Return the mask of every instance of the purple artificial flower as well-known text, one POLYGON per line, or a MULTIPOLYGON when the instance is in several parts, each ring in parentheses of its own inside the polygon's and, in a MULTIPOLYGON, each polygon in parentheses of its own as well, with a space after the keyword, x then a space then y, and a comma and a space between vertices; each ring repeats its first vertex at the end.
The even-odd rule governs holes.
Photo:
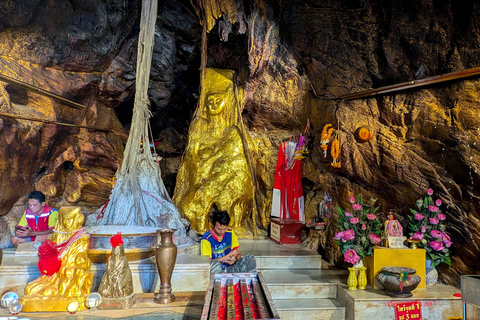
POLYGON ((422 213, 417 213, 417 215, 416 213, 414 217, 416 220, 420 220, 420 221, 424 219, 424 215, 420 214, 422 213))
POLYGON ((430 209, 428 210, 432 212, 436 212, 438 211, 438 207, 434 205, 429 205, 428 209, 430 209))
POLYGON ((353 264, 356 264, 360 259, 360 258, 357 254, 355 250, 351 249, 348 249, 344 254, 344 258, 345 262, 353 264))
POLYGON ((442 232, 441 232, 437 230, 432 230, 430 233, 433 238, 442 238, 442 232))
POLYGON ((344 232, 339 232, 335 234, 334 239, 337 240, 341 240, 343 238, 344 232))
POLYGON ((431 195, 429 196, 433 195, 433 189, 429 188, 427 191, 428 195, 431 195))
POLYGON ((431 240, 430 245, 433 249, 437 251, 441 251, 445 249, 443 242, 437 241, 432 241, 431 240))
POLYGON ((435 216, 434 218, 429 218, 430 223, 434 225, 438 224, 439 222, 439 218, 438 220, 435 216))
POLYGON ((414 235, 410 237, 410 239, 415 240, 419 240, 419 241, 423 240, 424 236, 423 233, 419 232, 416 232, 413 234, 414 235))
POLYGON ((368 214, 366 215, 368 220, 372 220, 376 219, 377 216, 374 214, 368 214))
POLYGON ((424 233, 426 232, 426 230, 425 226, 422 226, 421 228, 421 232, 424 233))
POLYGON ((345 216, 348 217, 352 215, 350 212, 345 212, 345 216))
POLYGON ((439 205, 440 207, 442 203, 441 199, 437 199, 435 202, 435 205, 439 207, 439 205))
POLYGON ((355 224, 359 222, 359 218, 357 217, 353 217, 349 219, 350 223, 355 224))
POLYGON ((380 237, 373 233, 372 232, 369 236, 370 241, 374 244, 378 244, 381 240, 381 238, 380 237))
POLYGON ((366 230, 367 227, 366 227, 365 223, 361 225, 363 226, 362 227, 361 226, 362 230, 366 230))
POLYGON ((437 216, 438 219, 442 221, 446 219, 446 215, 441 213, 440 212, 437 216))
POLYGON ((350 197, 349 201, 353 204, 355 201, 355 197, 351 196, 353 197, 350 197))
POLYGON ((349 229, 345 231, 344 230, 343 238, 342 236, 342 241, 345 242, 351 240, 353 240, 355 238, 355 234, 354 230, 350 229, 349 229))
POLYGON ((354 210, 361 210, 362 208, 362 204, 359 204, 356 203, 352 204, 353 211, 354 210))

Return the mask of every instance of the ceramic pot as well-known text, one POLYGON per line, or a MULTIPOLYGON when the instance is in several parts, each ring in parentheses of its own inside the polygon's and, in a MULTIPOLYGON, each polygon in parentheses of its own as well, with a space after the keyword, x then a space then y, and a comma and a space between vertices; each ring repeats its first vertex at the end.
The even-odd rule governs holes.
POLYGON ((407 298, 413 296, 412 291, 417 288, 418 285, 421 281, 421 277, 414 275, 417 271, 415 269, 403 267, 383 267, 382 270, 376 277, 377 280, 384 289, 386 294, 392 297, 397 298, 407 298), (406 278, 407 274, 410 278, 408 281, 406 278))
POLYGON ((159 293, 155 295, 154 300, 155 303, 166 304, 173 302, 177 298, 172 294, 171 283, 171 279, 177 256, 177 247, 172 239, 175 229, 162 229, 158 231, 158 235, 161 239, 160 244, 157 246, 155 251, 157 267, 160 278, 160 288, 159 293))
POLYGON ((438 272, 435 267, 432 267, 432 261, 430 260, 426 260, 426 278, 425 280, 427 285, 428 285, 432 286, 436 284, 438 279, 438 272))
POLYGON ((363 290, 366 288, 367 281, 366 272, 366 267, 363 266, 358 268, 359 272, 358 279, 358 289, 363 290))
POLYGON ((357 268, 355 268, 351 267, 353 268, 348 268, 349 272, 349 277, 348 275, 347 281, 348 289, 351 290, 356 290, 357 288, 357 279, 356 272, 357 268))

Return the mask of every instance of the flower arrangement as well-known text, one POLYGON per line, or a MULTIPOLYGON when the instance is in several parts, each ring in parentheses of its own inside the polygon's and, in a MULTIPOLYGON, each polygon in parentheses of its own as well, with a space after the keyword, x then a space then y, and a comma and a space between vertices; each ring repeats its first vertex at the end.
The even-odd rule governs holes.
POLYGON ((381 230, 382 224, 376 214, 379 207, 373 207, 376 199, 370 199, 370 204, 364 204, 361 195, 356 198, 352 196, 349 200, 352 205, 351 212, 342 210, 339 206, 337 208, 339 215, 339 225, 340 232, 335 234, 335 238, 336 242, 339 246, 344 257, 345 262, 355 264, 366 256, 372 255, 373 246, 377 244, 381 241, 381 230))
POLYGON ((419 241, 418 246, 426 250, 426 259, 432 261, 432 267, 436 267, 439 263, 445 263, 450 266, 451 265, 451 261, 449 249, 452 244, 451 239, 445 231, 446 227, 445 223, 446 215, 440 211, 439 207, 441 206, 442 202, 439 198, 434 203, 432 199, 433 191, 430 187, 427 191, 428 196, 423 199, 416 200, 417 209, 410 209, 412 215, 409 215, 410 239, 419 241))

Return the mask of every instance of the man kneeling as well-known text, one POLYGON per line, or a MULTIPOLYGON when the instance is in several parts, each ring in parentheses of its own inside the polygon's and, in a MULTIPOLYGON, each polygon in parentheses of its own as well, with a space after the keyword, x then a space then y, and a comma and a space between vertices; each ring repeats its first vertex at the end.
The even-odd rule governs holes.
POLYGON ((232 229, 228 228, 230 217, 226 211, 214 211, 211 216, 212 228, 203 235, 201 242, 201 255, 205 255, 210 256, 211 260, 210 273, 241 273, 256 272, 256 262, 254 256, 250 254, 243 257, 241 257, 239 244, 237 237, 232 229))

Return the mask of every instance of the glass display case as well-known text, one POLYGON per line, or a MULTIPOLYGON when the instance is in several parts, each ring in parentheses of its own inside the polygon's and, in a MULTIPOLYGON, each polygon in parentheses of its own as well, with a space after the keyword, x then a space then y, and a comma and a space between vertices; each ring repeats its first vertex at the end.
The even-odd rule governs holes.
POLYGON ((463 305, 463 320, 473 320, 480 319, 480 275, 465 275, 461 277, 461 293, 463 305))

